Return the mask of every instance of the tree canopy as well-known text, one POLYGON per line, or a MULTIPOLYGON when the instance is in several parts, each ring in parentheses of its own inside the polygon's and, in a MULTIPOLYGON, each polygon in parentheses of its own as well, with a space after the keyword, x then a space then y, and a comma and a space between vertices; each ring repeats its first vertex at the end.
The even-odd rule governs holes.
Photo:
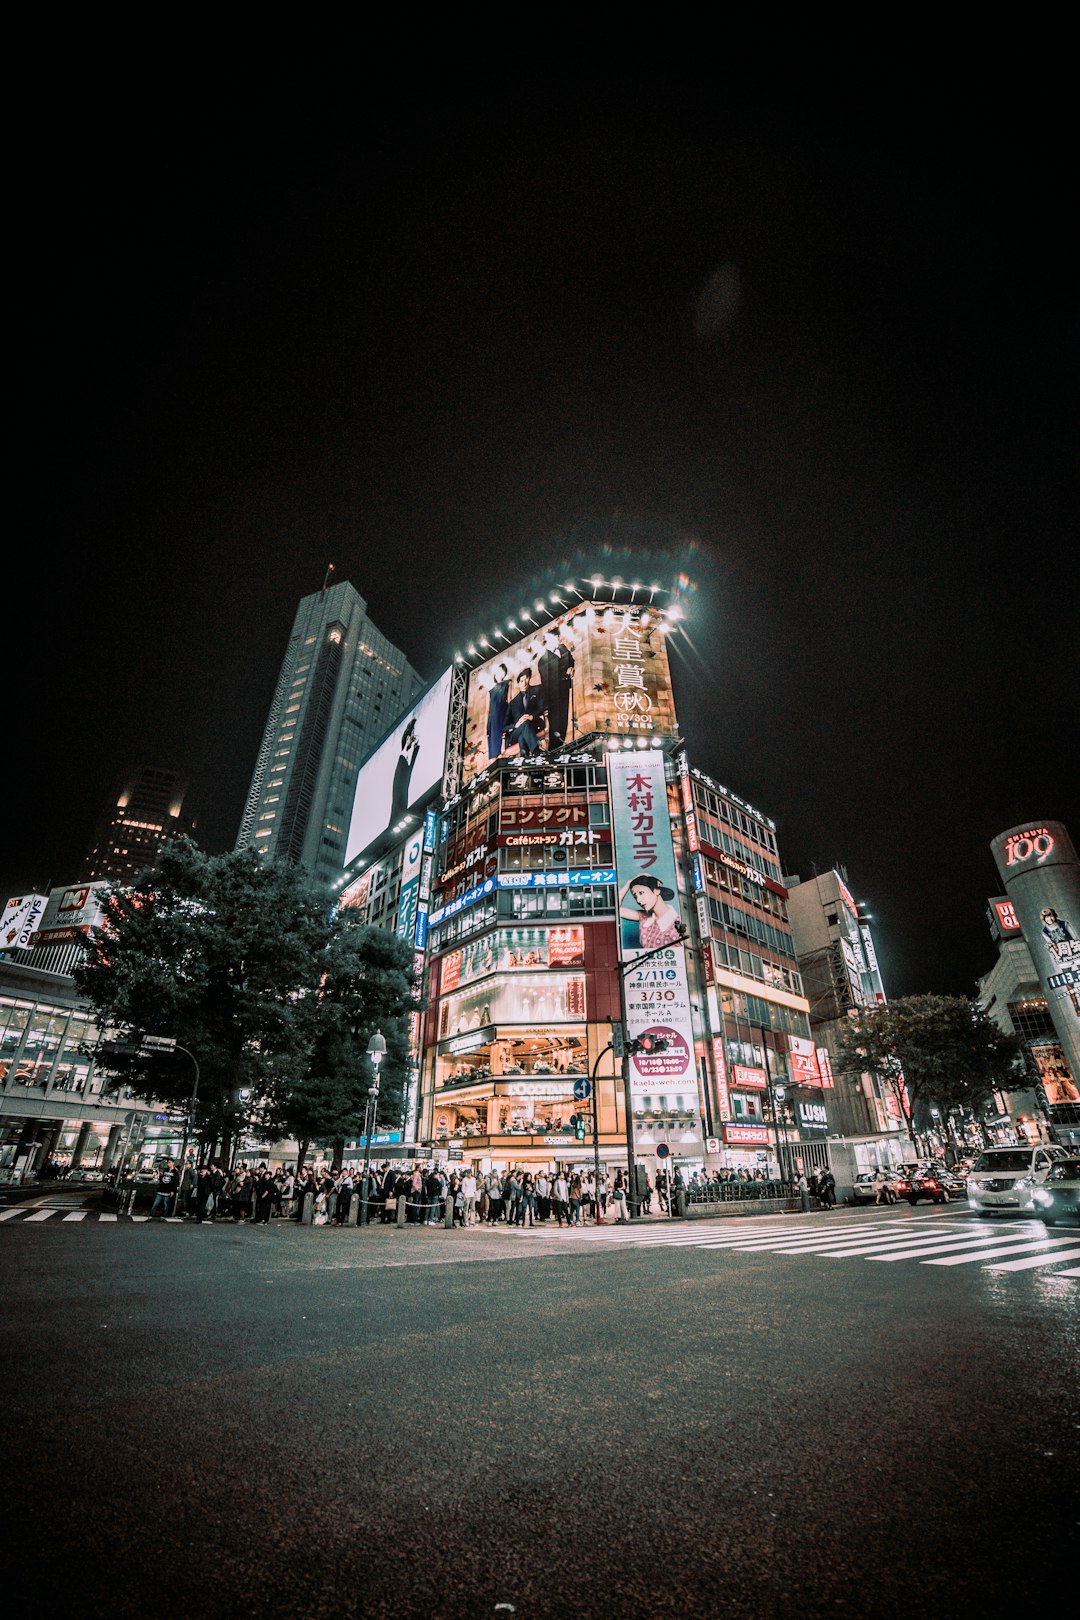
POLYGON ((1022 1043, 1000 1030, 980 1005, 956 996, 923 995, 897 999, 889 1004, 863 1009, 851 1017, 841 1032, 838 1068, 849 1074, 871 1073, 897 1096, 913 1143, 917 1129, 927 1129, 935 1107, 945 1120, 954 1111, 970 1110, 976 1117, 983 1112, 995 1090, 1014 1088, 1023 1080, 1018 1065, 1022 1043))
MULTIPOLYGON (((94 1006, 100 1026, 137 1047, 144 1035, 168 1035, 194 1056, 200 1070, 195 1125, 205 1139, 228 1143, 241 1126, 267 1136, 296 1135, 303 1141, 343 1137, 361 1127, 371 1071, 365 1054, 371 1034, 380 1026, 387 1041, 379 1119, 400 1122, 407 1067, 407 1016, 416 1006, 410 949, 392 935, 356 924, 347 909, 332 915, 326 896, 295 866, 266 864, 250 851, 208 857, 188 840, 165 845, 155 867, 142 874, 133 887, 108 893, 102 926, 94 933, 75 981, 94 1006)), ((136 1050, 129 1056, 110 1056, 104 1064, 145 1099, 187 1107, 195 1071, 184 1053, 166 1056, 136 1050)))

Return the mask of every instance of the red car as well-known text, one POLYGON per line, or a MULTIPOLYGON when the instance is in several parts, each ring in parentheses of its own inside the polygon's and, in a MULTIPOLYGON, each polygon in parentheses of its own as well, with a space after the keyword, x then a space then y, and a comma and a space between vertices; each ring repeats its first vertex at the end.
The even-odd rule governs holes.
POLYGON ((945 1178, 933 1170, 927 1169, 914 1172, 910 1177, 906 1174, 898 1178, 895 1184, 897 1196, 906 1198, 912 1208, 922 1199, 926 1199, 936 1204, 943 1204, 949 1202, 950 1194, 945 1178))

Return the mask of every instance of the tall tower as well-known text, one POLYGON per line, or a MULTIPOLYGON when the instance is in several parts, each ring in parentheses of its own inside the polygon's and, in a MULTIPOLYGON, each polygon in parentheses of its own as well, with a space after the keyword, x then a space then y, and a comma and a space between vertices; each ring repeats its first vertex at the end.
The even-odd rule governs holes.
POLYGON ((292 860, 321 881, 332 881, 342 870, 352 797, 360 761, 420 692, 423 682, 398 649, 370 622, 365 601, 345 580, 300 600, 254 769, 236 848, 255 848, 266 860, 292 860))
POLYGON ((162 846, 168 840, 193 831, 194 821, 181 813, 186 784, 182 776, 172 770, 145 766, 132 771, 124 780, 119 791, 99 817, 91 846, 82 864, 79 881, 109 878, 119 883, 131 882, 143 869, 153 865, 162 846))

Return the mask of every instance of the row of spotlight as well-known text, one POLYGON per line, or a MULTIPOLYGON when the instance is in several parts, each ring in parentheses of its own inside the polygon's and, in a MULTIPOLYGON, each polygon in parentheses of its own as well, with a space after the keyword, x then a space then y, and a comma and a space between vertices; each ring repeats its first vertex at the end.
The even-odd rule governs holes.
MULTIPOLYGON (((599 604, 600 593, 611 590, 610 602, 614 603, 620 593, 630 592, 627 605, 637 605, 640 592, 643 622, 649 622, 648 609, 654 605, 658 593, 670 594, 669 589, 657 584, 646 585, 639 581, 625 582, 617 577, 609 581, 597 575, 580 582, 589 585, 591 595, 586 596, 571 581, 551 591, 547 600, 537 598, 531 612, 527 606, 520 609, 517 619, 508 620, 505 632, 500 627, 493 630, 490 637, 482 636, 463 653, 455 653, 455 663, 464 664, 477 659, 481 661, 530 634, 527 624, 538 632, 554 618, 582 603, 599 604)), ((668 632, 683 616, 683 610, 676 601, 656 611, 657 626, 663 632, 668 632)), ((605 620, 614 621, 615 615, 610 604, 604 615, 605 620)))

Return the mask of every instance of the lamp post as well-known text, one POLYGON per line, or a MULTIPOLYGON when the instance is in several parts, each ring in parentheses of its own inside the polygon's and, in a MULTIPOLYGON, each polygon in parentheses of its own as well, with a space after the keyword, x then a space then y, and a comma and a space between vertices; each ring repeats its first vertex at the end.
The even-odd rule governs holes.
POLYGON ((363 1192, 363 1209, 362 1222, 365 1226, 369 1223, 371 1139, 377 1114, 379 1091, 379 1069, 388 1044, 378 1029, 370 1039, 367 1052, 373 1071, 373 1082, 368 1092, 368 1100, 365 1110, 365 1150, 362 1186, 363 1192))
POLYGON ((603 1057, 610 1051, 614 1051, 614 1039, 599 1052, 593 1065, 591 1075, 594 1176, 594 1216, 596 1225, 603 1224, 600 1199, 599 1128, 597 1073, 603 1057))

